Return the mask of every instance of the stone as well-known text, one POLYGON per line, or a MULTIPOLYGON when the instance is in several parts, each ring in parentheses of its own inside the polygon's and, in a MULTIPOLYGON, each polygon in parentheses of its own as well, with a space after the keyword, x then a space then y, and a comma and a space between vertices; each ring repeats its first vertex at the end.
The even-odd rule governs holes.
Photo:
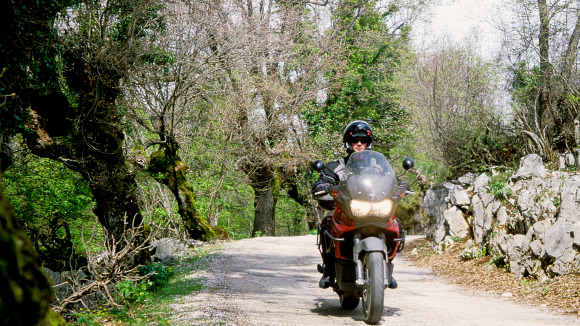
POLYGON ((476 244, 482 244, 484 237, 484 221, 485 219, 483 203, 480 200, 478 195, 474 195, 472 199, 473 204, 472 205, 473 214, 474 218, 472 227, 474 235, 474 240, 476 244))
POLYGON ((525 235, 517 234, 512 237, 507 250, 507 254, 510 261, 510 266, 513 261, 518 261, 522 259, 525 253, 523 249, 525 247, 526 243, 526 237, 525 235))
POLYGON ((488 191, 487 190, 484 190, 480 191, 479 195, 482 201, 484 207, 488 207, 495 199, 495 196, 488 191))
POLYGON ((182 242, 178 240, 169 238, 163 238, 152 242, 150 250, 152 253, 153 261, 160 261, 165 265, 169 265, 173 263, 183 257, 184 257, 188 248, 188 244, 182 242))
POLYGON ((450 191, 450 200, 452 205, 457 206, 467 206, 471 204, 471 201, 467 191, 466 191, 462 189, 458 190, 454 189, 453 191, 450 191))
POLYGON ((574 261, 576 254, 576 250, 575 250, 571 248, 567 248, 559 259, 561 261, 566 264, 567 263, 574 261))
POLYGON ((565 155, 561 154, 558 157, 558 169, 560 170, 564 170, 566 167, 566 159, 565 155))
POLYGON ((458 178, 458 181, 461 186, 465 188, 473 184, 477 176, 475 173, 472 173, 470 172, 458 178))
POLYGON ((443 223, 440 223, 438 227, 436 228, 434 233, 433 234, 433 241, 437 244, 438 244, 442 243, 447 235, 447 231, 443 223))
POLYGON ((510 179, 511 181, 516 182, 523 179, 530 179, 535 176, 536 177, 542 178, 546 177, 547 170, 543 164, 543 160, 539 155, 535 154, 530 154, 522 158, 520 162, 520 167, 516 173, 510 179))
POLYGON ((566 219, 559 218, 553 225, 546 230, 544 239, 545 247, 547 253, 550 257, 558 259, 564 255, 565 250, 572 247, 573 243, 573 239, 571 233, 572 226, 575 221, 566 220, 566 219))
POLYGON ((507 234, 502 231, 500 231, 497 242, 498 248, 501 252, 502 254, 507 255, 509 247, 509 243, 511 236, 507 234))
POLYGON ((571 230, 573 235, 573 244, 580 247, 580 221, 576 221, 573 225, 571 230))
POLYGON ((576 166, 576 159, 573 153, 571 152, 567 152, 564 154, 565 156, 566 165, 569 167, 573 167, 576 166))
POLYGON ((529 246, 532 252, 536 257, 540 257, 542 253, 544 247, 541 241, 539 240, 535 240, 531 242, 529 246))
POLYGON ((502 297, 504 297, 508 298, 513 297, 513 294, 510 292, 506 292, 502 294, 502 297))
POLYGON ((474 184, 474 192, 479 194, 480 193, 486 191, 484 187, 486 187, 489 183, 492 180, 484 173, 483 173, 475 179, 474 184))
POLYGON ((542 241, 543 243, 545 238, 545 233, 548 228, 551 227, 552 223, 548 220, 543 220, 534 224, 531 229, 533 232, 533 239, 537 239, 542 241))
POLYGON ((535 207, 534 196, 534 191, 529 189, 522 189, 522 190, 519 195, 517 201, 517 207, 520 212, 525 213, 529 212, 530 211, 535 207))
POLYGON ((444 211, 443 216, 448 227, 450 237, 457 237, 462 238, 466 237, 469 233, 469 225, 465 220, 461 211, 455 206, 454 206, 444 211))
POLYGON ((568 273, 569 271, 568 266, 560 260, 558 258, 548 269, 554 274, 560 275, 564 275, 568 273))
POLYGON ((566 219, 580 221, 580 176, 575 176, 565 180, 562 186, 561 199, 560 206, 559 219, 566 219))
POLYGON ((509 217, 507 213, 507 210, 505 206, 501 206, 498 211, 496 216, 498 223, 499 226, 505 226, 507 222, 509 217))
POLYGON ((424 205, 425 213, 431 218, 430 222, 435 225, 439 216, 441 215, 442 211, 446 209, 445 197, 447 196, 447 189, 444 188, 434 189, 435 190, 430 189, 426 191, 424 199, 424 205))

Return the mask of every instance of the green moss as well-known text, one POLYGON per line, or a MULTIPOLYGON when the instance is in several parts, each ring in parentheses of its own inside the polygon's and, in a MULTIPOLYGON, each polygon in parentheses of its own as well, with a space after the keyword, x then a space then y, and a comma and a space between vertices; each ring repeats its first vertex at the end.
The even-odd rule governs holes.
POLYGON ((68 325, 65 319, 60 315, 55 312, 51 309, 50 309, 44 319, 39 324, 39 326, 64 326, 68 325))

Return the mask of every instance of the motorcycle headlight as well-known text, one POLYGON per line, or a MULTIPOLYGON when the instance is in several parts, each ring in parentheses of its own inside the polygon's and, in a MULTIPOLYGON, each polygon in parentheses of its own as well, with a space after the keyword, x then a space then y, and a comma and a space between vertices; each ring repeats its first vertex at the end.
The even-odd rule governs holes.
POLYGON ((386 216, 390 215, 393 206, 393 202, 389 199, 385 199, 385 200, 378 202, 373 203, 364 201, 351 200, 350 206, 352 214, 358 217, 366 216, 370 215, 381 216, 386 216))
POLYGON ((393 205, 393 204, 392 200, 388 199, 387 199, 380 202, 373 203, 372 205, 372 209, 375 215, 380 216, 386 216, 390 215, 393 205))
POLYGON ((352 214, 358 217, 369 215, 371 211, 371 206, 370 202, 359 201, 357 200, 351 200, 350 206, 352 214))

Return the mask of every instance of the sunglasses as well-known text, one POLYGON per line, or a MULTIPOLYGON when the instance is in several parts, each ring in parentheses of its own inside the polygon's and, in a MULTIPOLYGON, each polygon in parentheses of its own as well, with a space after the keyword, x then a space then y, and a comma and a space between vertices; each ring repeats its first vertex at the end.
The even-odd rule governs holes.
POLYGON ((364 138, 353 138, 352 141, 353 145, 354 144, 360 143, 359 142, 363 144, 367 144, 368 143, 368 139, 364 138))

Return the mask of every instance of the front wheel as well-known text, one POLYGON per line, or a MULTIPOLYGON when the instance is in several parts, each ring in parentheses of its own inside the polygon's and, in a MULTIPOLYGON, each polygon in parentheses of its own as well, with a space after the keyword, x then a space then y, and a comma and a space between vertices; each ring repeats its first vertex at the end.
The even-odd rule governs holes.
POLYGON ((367 324, 377 324, 380 320, 382 316, 384 304, 384 271, 383 254, 379 252, 371 252, 366 254, 363 264, 365 284, 364 286, 362 298, 363 312, 364 319, 367 324))

